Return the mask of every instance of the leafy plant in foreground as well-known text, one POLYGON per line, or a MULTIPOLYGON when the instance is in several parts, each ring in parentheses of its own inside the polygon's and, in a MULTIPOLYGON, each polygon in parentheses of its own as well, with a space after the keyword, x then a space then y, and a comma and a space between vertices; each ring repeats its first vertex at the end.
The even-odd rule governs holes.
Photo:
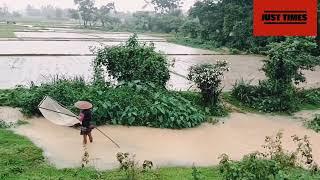
POLYGON ((126 179, 131 180, 138 180, 141 173, 146 172, 147 168, 151 169, 153 166, 153 162, 151 161, 145 160, 142 166, 143 169, 141 170, 138 165, 138 163, 135 159, 135 155, 131 155, 128 153, 123 153, 119 152, 116 156, 118 163, 119 161, 120 166, 120 170, 121 170, 125 171, 126 175, 126 179))
POLYGON ((313 162, 312 149, 308 137, 305 136, 301 138, 295 135, 291 137, 293 141, 297 146, 295 151, 291 152, 285 150, 282 145, 282 139, 283 135, 282 132, 278 132, 275 138, 267 136, 265 140, 265 145, 262 145, 266 152, 257 152, 247 155, 240 161, 231 161, 227 154, 220 155, 220 164, 219 168, 224 178, 229 180, 242 179, 248 179, 252 180, 259 179, 263 180, 272 179, 290 179, 301 178, 303 177, 302 173, 299 177, 292 178, 290 173, 287 173, 289 169, 296 168, 306 168, 313 171, 310 173, 314 173, 318 170, 318 166, 313 162))

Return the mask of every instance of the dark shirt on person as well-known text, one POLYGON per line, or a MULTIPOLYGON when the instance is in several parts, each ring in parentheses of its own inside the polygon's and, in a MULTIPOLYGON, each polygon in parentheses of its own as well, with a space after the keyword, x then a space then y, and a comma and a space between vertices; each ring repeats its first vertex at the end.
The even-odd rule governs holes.
POLYGON ((78 119, 82 122, 82 126, 85 127, 90 127, 90 123, 92 118, 92 115, 91 110, 83 110, 80 114, 80 119, 78 119))

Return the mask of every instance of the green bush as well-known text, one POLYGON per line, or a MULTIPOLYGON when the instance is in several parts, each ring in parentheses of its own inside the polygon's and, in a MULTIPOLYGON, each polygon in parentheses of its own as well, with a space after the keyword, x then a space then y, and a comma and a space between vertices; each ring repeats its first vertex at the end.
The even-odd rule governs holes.
POLYGON ((0 129, 4 129, 12 127, 14 124, 12 123, 8 123, 0 119, 0 129))
POLYGON ((302 103, 316 106, 319 106, 320 102, 320 89, 311 89, 305 90, 303 89, 299 91, 298 96, 301 100, 302 98, 302 103))
POLYGON ((279 163, 273 160, 262 159, 256 156, 258 155, 255 154, 251 154, 246 156, 239 162, 230 161, 227 156, 223 157, 223 158, 220 163, 220 171, 223 175, 224 179, 229 180, 243 179, 250 180, 263 180, 274 179, 281 176, 281 177, 286 176, 283 172, 279 163))
POLYGON ((106 67, 107 74, 113 78, 119 81, 123 81, 130 82, 135 80, 139 80, 143 82, 151 82, 164 88, 166 84, 170 77, 169 70, 169 64, 165 56, 161 53, 155 52, 155 47, 152 45, 148 46, 145 44, 140 44, 137 39, 136 34, 128 40, 126 44, 117 46, 98 49, 96 57, 94 63, 94 69, 97 70, 95 76, 101 76, 102 67, 106 67))
POLYGON ((317 116, 313 118, 315 119, 313 119, 306 124, 308 128, 312 129, 317 132, 320 132, 320 115, 315 115, 317 116))
POLYGON ((163 89, 158 89, 154 84, 145 84, 139 81, 128 83, 123 83, 116 87, 108 87, 96 85, 87 85, 84 81, 78 80, 70 80, 65 79, 61 80, 57 80, 51 83, 43 84, 39 86, 34 86, 29 89, 18 89, 11 92, 16 98, 13 100, 5 100, 16 106, 22 108, 22 112, 27 115, 31 115, 40 114, 37 106, 46 94, 61 103, 71 110, 76 111, 73 105, 76 101, 85 100, 92 102, 94 105, 93 113, 94 120, 97 125, 107 124, 105 123, 134 126, 147 126, 161 128, 170 128, 175 129, 195 127, 205 121, 205 113, 180 95, 171 93, 163 89))
POLYGON ((291 179, 300 179, 309 178, 313 175, 319 176, 318 167, 316 163, 314 163, 312 149, 309 139, 306 135, 302 139, 296 135, 291 136, 294 143, 295 143, 296 147, 295 151, 291 152, 285 150, 282 144, 283 133, 279 131, 275 137, 266 136, 265 141, 265 145, 262 146, 265 151, 261 152, 258 151, 245 156, 241 161, 233 161, 229 159, 228 155, 224 154, 220 156, 220 164, 219 169, 225 179, 230 180, 244 179, 251 180, 257 180, 255 179, 263 180, 282 179, 280 180, 291 179), (290 173, 290 171, 295 170, 302 170, 301 166, 302 167, 310 171, 298 174, 294 173, 290 173))
POLYGON ((198 88, 200 89, 203 101, 203 104, 210 108, 218 106, 219 102, 219 99, 222 92, 221 83, 223 79, 225 71, 229 71, 228 63, 225 61, 217 61, 217 63, 215 64, 205 64, 197 65, 190 67, 188 77, 189 80, 195 82, 198 88))
MULTIPOLYGON (((312 54, 313 51, 317 46, 313 38, 303 38, 296 37, 292 38, 287 38, 286 41, 278 43, 273 43, 269 45, 268 55, 268 59, 264 61, 264 64, 262 69, 268 79, 260 82, 258 86, 254 86, 241 82, 235 85, 233 89, 232 94, 236 99, 251 107, 260 111, 269 112, 293 112, 298 110, 300 105, 304 100, 304 98, 300 99, 298 91, 294 85, 297 85, 302 82, 305 82, 306 79, 303 73, 303 70, 314 70, 314 67, 320 64, 320 59, 312 54)), ((312 93, 306 94, 306 101, 313 101, 313 103, 319 102, 319 94, 312 93)))
POLYGON ((232 90, 231 95, 244 104, 250 107, 259 111, 268 112, 293 112, 299 109, 300 100, 296 97, 297 93, 294 87, 290 85, 285 88, 276 88, 272 82, 265 80, 267 81, 260 81, 258 86, 254 86, 249 83, 251 82, 240 81, 235 84, 232 90), (279 91, 279 89, 283 89, 283 91, 279 91))

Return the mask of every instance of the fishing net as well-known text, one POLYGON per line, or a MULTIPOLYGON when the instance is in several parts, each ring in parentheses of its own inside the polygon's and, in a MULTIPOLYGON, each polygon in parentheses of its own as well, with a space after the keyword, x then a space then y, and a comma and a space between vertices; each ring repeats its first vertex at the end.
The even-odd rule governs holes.
POLYGON ((76 115, 69 110, 65 108, 56 101, 51 98, 52 97, 46 96, 41 102, 38 107, 43 116, 48 120, 57 125, 64 126, 72 126, 79 123, 79 121, 76 117, 76 115))

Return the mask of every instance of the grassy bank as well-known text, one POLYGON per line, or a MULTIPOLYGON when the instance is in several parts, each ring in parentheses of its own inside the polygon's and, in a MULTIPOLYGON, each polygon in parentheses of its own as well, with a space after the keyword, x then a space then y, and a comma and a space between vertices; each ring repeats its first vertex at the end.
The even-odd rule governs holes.
POLYGON ((10 25, 4 24, 0 24, 0 38, 12 38, 16 37, 14 33, 15 29, 16 29, 16 25, 10 25))

